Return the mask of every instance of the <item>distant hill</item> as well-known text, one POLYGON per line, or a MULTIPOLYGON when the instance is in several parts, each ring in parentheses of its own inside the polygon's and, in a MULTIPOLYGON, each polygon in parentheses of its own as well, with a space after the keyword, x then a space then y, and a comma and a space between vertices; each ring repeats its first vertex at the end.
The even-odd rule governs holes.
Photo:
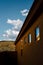
POLYGON ((14 43, 16 42, 13 41, 0 41, 0 52, 3 51, 15 51, 16 49, 16 47, 14 43))

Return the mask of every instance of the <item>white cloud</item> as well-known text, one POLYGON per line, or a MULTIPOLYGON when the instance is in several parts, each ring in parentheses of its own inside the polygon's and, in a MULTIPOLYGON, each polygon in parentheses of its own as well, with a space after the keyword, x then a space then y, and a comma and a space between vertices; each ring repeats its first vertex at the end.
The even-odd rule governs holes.
POLYGON ((13 25, 12 29, 18 29, 19 30, 22 26, 23 23, 22 20, 18 19, 16 20, 12 20, 8 19, 7 22, 9 24, 13 25))
POLYGON ((18 35, 23 23, 20 19, 15 20, 11 20, 9 19, 8 18, 7 23, 13 25, 12 28, 13 29, 10 29, 6 30, 4 34, 2 35, 4 38, 4 40, 7 40, 10 41, 8 40, 12 41, 10 40, 14 41, 15 41, 15 40, 17 36, 18 35))
POLYGON ((24 16, 27 16, 29 11, 30 10, 25 9, 23 10, 21 10, 21 14, 24 16))
POLYGON ((20 34, 19 33, 19 31, 14 31, 13 29, 12 33, 16 35, 20 34))
POLYGON ((9 36, 5 34, 1 35, 4 37, 8 37, 9 36))
POLYGON ((7 22, 8 23, 16 26, 21 25, 22 25, 22 21, 20 19, 14 20, 12 20, 8 19, 7 22))
POLYGON ((16 38, 19 33, 19 31, 17 31, 10 29, 12 30, 6 30, 4 35, 3 33, 3 35, 4 39, 7 40, 14 40, 14 42, 16 38))
POLYGON ((2 41, 1 39, 0 41, 2 41))
POLYGON ((6 33, 6 34, 10 35, 11 33, 11 29, 5 31, 6 33))

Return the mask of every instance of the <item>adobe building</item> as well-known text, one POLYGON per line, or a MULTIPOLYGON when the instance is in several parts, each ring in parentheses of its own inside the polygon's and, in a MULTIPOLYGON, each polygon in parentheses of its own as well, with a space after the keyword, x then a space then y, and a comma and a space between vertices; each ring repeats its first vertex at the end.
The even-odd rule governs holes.
POLYGON ((18 60, 18 65, 43 65, 43 0, 35 0, 28 14, 28 16, 27 16, 23 25, 17 38, 15 44, 16 44, 16 48, 18 49, 16 49, 17 51, 18 56, 17 54, 18 60))

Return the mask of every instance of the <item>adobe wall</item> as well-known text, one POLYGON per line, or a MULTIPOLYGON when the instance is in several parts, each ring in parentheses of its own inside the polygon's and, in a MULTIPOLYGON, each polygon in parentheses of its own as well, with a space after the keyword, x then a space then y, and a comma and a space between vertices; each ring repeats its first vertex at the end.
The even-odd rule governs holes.
POLYGON ((42 37, 43 37, 43 13, 38 17, 38 19, 35 21, 35 23, 31 26, 31 28, 24 34, 24 36, 21 38, 21 40, 18 41, 18 43, 16 44, 16 48, 17 48, 17 54, 18 54, 18 65, 43 65, 43 38, 42 37), (38 25, 40 29, 40 41, 37 42, 35 39, 35 30, 38 25), (30 44, 28 43, 28 34, 31 33, 32 36, 32 43, 30 44), (26 38, 27 37, 27 43, 24 43, 24 38, 26 38), (21 49, 22 49, 22 55, 21 55, 21 49), (22 41, 21 41, 22 40, 22 41))

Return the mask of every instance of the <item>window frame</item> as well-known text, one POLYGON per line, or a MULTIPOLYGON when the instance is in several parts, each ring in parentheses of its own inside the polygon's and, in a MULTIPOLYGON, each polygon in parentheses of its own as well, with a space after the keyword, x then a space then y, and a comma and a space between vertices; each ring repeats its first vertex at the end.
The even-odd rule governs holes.
POLYGON ((38 25, 35 29, 35 37, 35 41, 40 41, 40 28, 38 25), (38 30, 39 33, 36 33, 37 32, 37 28, 39 28, 39 32, 38 30), (39 40, 37 36, 37 34, 39 37, 39 40), (38 35, 38 34, 39 34, 39 35, 38 35))
POLYGON ((28 36, 28 43, 31 44, 32 42, 32 37, 31 33, 29 33, 28 36), (30 34, 31 36, 29 36, 30 34), (29 41, 30 39, 31 41, 29 41), (30 38, 29 39, 29 37, 30 37, 30 38))

